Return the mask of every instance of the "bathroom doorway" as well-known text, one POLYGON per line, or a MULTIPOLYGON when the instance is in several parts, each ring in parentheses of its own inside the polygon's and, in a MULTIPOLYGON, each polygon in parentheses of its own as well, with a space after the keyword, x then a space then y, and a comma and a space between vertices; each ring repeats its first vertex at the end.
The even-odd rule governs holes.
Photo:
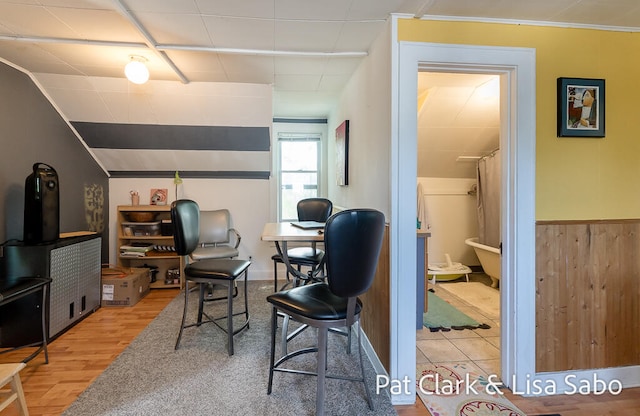
MULTIPOLYGON (((476 322, 481 327, 458 330, 434 330, 424 327, 416 332, 417 364, 425 363, 459 368, 463 366, 474 373, 500 377, 500 287, 492 288, 492 280, 484 271, 473 247, 464 243, 467 239, 476 238, 488 228, 487 233, 495 235, 495 246, 499 248, 500 222, 500 177, 501 165, 497 156, 500 146, 500 75, 495 73, 418 71, 417 168, 418 195, 422 194, 423 210, 419 210, 420 222, 426 223, 431 236, 428 241, 430 267, 432 271, 429 287, 432 292, 429 296, 443 300, 476 322), (478 192, 480 188, 485 194, 496 193, 495 209, 487 210, 494 213, 495 221, 490 221, 487 227, 479 225, 478 192), (497 175, 489 193, 488 180, 478 181, 478 167, 488 162, 496 164, 497 175)), ((432 303, 432 307, 442 303, 432 303)))
MULTIPOLYGON (((405 299, 416 299, 416 284, 406 284, 410 276, 416 276, 416 201, 417 75, 419 70, 446 72, 479 72, 500 74, 501 106, 507 108, 500 113, 508 116, 501 120, 501 144, 504 170, 503 189, 502 267, 501 292, 501 374, 510 376, 505 382, 508 388, 515 383, 525 383, 528 376, 535 373, 535 350, 531 341, 535 336, 535 164, 536 114, 535 50, 529 48, 495 47, 408 42, 399 42, 397 54, 396 81, 393 85, 392 117, 394 121, 391 140, 391 195, 392 206, 390 222, 396 226, 390 229, 391 253, 391 312, 393 322, 391 336, 392 351, 390 376, 399 378, 416 370, 416 354, 400 354, 402 345, 416 345, 416 322, 405 318, 416 314, 416 304, 405 299)), ((392 398, 394 404, 415 403, 415 386, 409 386, 410 390, 392 398)))

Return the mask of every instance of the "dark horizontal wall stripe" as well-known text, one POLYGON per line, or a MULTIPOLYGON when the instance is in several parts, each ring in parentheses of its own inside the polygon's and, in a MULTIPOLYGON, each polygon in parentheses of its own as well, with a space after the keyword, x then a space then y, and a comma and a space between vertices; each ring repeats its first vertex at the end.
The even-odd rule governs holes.
POLYGON ((90 148, 123 149, 193 150, 263 151, 270 151, 270 134, 269 127, 202 126, 152 125, 79 122, 70 122, 90 148))
POLYGON ((280 118, 274 118, 273 121, 275 123, 281 123, 302 124, 327 124, 327 119, 300 119, 280 118))
MULTIPOLYGON (((193 178, 216 179, 269 179, 270 175, 270 171, 179 171, 180 178, 193 178)), ((110 171, 111 178, 173 178, 175 175, 175 171, 110 171)))

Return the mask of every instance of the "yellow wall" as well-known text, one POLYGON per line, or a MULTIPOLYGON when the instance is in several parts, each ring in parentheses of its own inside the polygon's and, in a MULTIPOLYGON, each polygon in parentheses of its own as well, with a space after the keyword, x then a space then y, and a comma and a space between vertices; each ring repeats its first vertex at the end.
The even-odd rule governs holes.
POLYGON ((572 220, 640 218, 640 34, 586 29, 578 29, 487 23, 428 21, 401 19, 398 23, 398 41, 536 48, 537 115, 536 172, 536 220, 572 220), (557 138, 556 133, 556 81, 558 77, 606 79, 606 138, 557 138))

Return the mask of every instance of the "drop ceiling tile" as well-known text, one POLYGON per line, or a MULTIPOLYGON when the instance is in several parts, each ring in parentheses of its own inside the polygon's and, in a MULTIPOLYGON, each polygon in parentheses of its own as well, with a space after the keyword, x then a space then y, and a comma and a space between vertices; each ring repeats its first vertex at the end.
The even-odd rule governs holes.
MULTIPOLYGON (((406 4, 406 0, 389 0, 381 1, 361 0, 352 0, 350 6, 347 16, 348 20, 385 20, 389 18, 390 13, 398 11, 405 2, 406 4)), ((418 7, 414 7, 411 12, 417 12, 418 7)), ((422 0, 421 3, 425 3, 422 0)))
POLYGON ((128 9, 137 13, 144 12, 150 12, 166 14, 193 14, 199 12, 197 5, 193 0, 178 0, 172 1, 150 0, 126 0, 126 5, 128 9))
POLYGON ((230 16, 247 17, 267 19, 274 19, 274 0, 244 0, 240 1, 218 0, 196 0, 197 8, 204 14, 208 14, 218 16, 230 16))
POLYGON ((341 21, 347 18, 351 1, 337 0, 309 1, 291 0, 275 0, 275 15, 277 19, 282 19, 311 20, 309 16, 313 16, 313 20, 334 21, 341 21))
POLYGON ((249 70, 246 71, 233 72, 227 73, 227 75, 229 82, 238 83, 253 83, 272 84, 274 77, 268 74, 257 74, 249 70))
POLYGON ((108 107, 103 101, 100 96, 96 91, 77 89, 73 89, 45 88, 46 91, 56 105, 62 112, 69 121, 103 121, 112 119, 108 107))
POLYGON ((77 9, 66 7, 48 7, 47 9, 53 16, 75 31, 75 38, 84 39, 117 41, 128 42, 144 42, 144 38, 136 28, 124 17, 118 12, 114 10, 103 10, 77 9), (100 21, 100 25, 95 23, 100 21))
POLYGON ((171 60, 175 62, 179 62, 179 66, 182 71, 203 71, 215 73, 223 71, 223 69, 219 54, 211 52, 185 51, 176 50, 168 50, 166 53, 171 60))
POLYGON ((320 52, 333 52, 337 42, 342 27, 342 23, 334 22, 325 23, 313 22, 284 21, 279 23, 275 29, 275 48, 278 50, 297 51, 320 52))
POLYGON ((20 4, 0 2, 0 23, 12 33, 27 36, 37 36, 67 38, 73 38, 77 37, 77 33, 58 19, 43 7, 38 5, 20 4))
POLYGON ((273 50, 274 46, 274 22, 269 20, 210 16, 203 16, 202 19, 211 39, 212 45, 221 48, 231 48, 269 50, 273 50))
POLYGON ((16 65, 32 72, 45 72, 69 74, 78 74, 78 71, 74 69, 58 58, 35 44, 23 42, 0 41, 0 57, 16 65))
POLYGON ((115 8, 113 0, 28 0, 30 1, 22 0, 12 1, 14 2, 40 4, 44 6, 61 7, 94 10, 115 10, 115 8))
POLYGON ((279 90, 286 91, 300 91, 317 90, 320 84, 321 79, 321 75, 280 75, 276 74, 275 78, 275 82, 279 90))
POLYGON ((46 89, 84 90, 96 91, 89 77, 53 74, 49 73, 34 73, 34 75, 42 87, 46 89))
POLYGON ((373 42, 385 28, 386 24, 385 22, 348 22, 343 25, 336 43, 334 51, 339 52, 367 52, 373 42))
POLYGON ((327 64, 325 70, 325 74, 337 75, 342 74, 347 74, 352 75, 354 72, 363 61, 364 57, 332 57, 328 59, 327 64))
POLYGON ((55 43, 45 43, 40 45, 40 48, 51 55, 57 57, 70 65, 89 65, 116 68, 123 71, 124 67, 130 60, 130 55, 136 55, 144 57, 148 61, 147 65, 151 67, 160 65, 164 65, 164 62, 154 54, 145 49, 126 47, 115 47, 77 44, 55 43))
POLYGON ((296 57, 288 56, 286 57, 277 57, 273 58, 275 72, 281 75, 292 74, 315 75, 320 75, 324 73, 327 67, 330 58, 326 57, 296 57))
POLYGON ((196 14, 168 14, 158 13, 143 12, 137 13, 137 17, 156 43, 162 45, 179 45, 202 46, 212 46, 211 39, 202 18, 196 14))
MULTIPOLYGON (((610 24, 614 21, 626 21, 622 17, 627 15, 629 3, 626 8, 612 7, 610 1, 586 0, 582 0, 559 12, 550 17, 561 21, 590 24, 597 21, 604 25, 610 24), (622 9, 626 11, 621 13, 622 9)), ((638 6, 637 2, 631 4, 632 7, 637 10, 638 6)), ((636 26, 638 21, 628 21, 631 25, 636 26)))
POLYGON ((338 101, 338 97, 336 93, 318 92, 302 92, 274 90, 274 110, 273 117, 294 117, 317 118, 328 117, 333 107, 338 101))
POLYGON ((223 69, 227 76, 230 82, 240 82, 270 84, 274 83, 274 58, 267 56, 260 56, 256 55, 252 56, 231 54, 221 54, 220 59, 223 69))
POLYGON ((349 79, 351 75, 332 75, 324 74, 321 79, 318 88, 319 91, 328 91, 339 92, 343 90, 349 79))

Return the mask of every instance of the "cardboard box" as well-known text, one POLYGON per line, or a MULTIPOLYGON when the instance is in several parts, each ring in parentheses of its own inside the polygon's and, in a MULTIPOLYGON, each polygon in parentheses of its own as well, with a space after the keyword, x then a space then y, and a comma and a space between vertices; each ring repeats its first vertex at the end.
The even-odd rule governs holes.
POLYGON ((102 269, 102 289, 101 306, 133 306, 149 292, 150 288, 150 269, 146 268, 124 268, 112 269, 102 269))

